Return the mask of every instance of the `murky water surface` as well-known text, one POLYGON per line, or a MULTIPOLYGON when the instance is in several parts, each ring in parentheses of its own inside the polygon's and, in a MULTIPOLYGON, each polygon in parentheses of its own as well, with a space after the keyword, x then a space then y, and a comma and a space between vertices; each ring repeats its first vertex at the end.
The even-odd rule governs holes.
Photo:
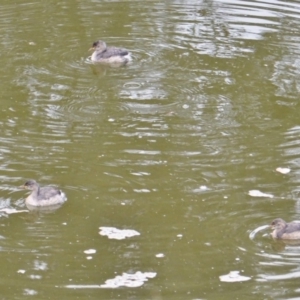
POLYGON ((282 243, 271 240, 267 226, 276 216, 290 221, 300 218, 300 120, 299 116, 300 64, 300 5, 294 1, 94 1, 2 1, 0 14, 1 36, 0 76, 1 114, 0 152, 1 182, 0 208, 1 294, 3 299, 26 299, 30 296, 41 299, 295 299, 300 297, 299 277, 300 249, 298 243, 282 243), (18 187, 30 178, 36 179, 42 185, 52 184, 64 189, 69 201, 55 211, 27 211, 24 201, 27 193, 18 187), (112 45, 130 49, 134 59, 129 66, 118 68, 92 64, 89 59, 91 43, 100 38, 112 45), (286 174, 276 171, 278 167, 290 169, 286 174))

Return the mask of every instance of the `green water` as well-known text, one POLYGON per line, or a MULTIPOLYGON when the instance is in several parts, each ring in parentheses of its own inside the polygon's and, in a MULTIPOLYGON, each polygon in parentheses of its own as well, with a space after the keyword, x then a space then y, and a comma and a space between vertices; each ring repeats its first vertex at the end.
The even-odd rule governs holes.
POLYGON ((300 259, 298 246, 276 243, 270 239, 268 229, 260 231, 251 239, 250 232, 278 217, 288 220, 300 219, 299 198, 300 150, 299 103, 299 8, 296 2, 284 3, 277 1, 271 3, 239 1, 170 1, 122 1, 31 1, 2 1, 0 16, 1 31, 0 84, 1 108, 0 113, 0 152, 1 184, 0 207, 25 210, 26 192, 18 188, 29 178, 36 179, 41 185, 56 184, 67 194, 68 200, 60 209, 48 212, 28 212, 0 215, 1 299, 23 299, 33 296, 38 299, 233 299, 278 299, 299 297, 298 268, 300 259), (88 50, 94 41, 101 38, 111 45, 130 49, 134 59, 129 66, 118 68, 90 64, 88 50), (137 274, 151 272, 156 275, 138 287, 121 286, 115 289, 103 287, 106 281, 124 273, 137 274), (137 230, 141 235, 121 240, 115 240, 99 234, 99 227, 111 227, 137 230), (219 276, 235 270, 248 277, 250 281, 230 283, 220 281, 219 276), (253 197, 247 194, 252 190, 259 190, 275 197, 253 197), (276 172, 276 167, 288 167, 292 171, 286 175, 276 172), (83 253, 89 249, 97 250, 93 255, 83 253))

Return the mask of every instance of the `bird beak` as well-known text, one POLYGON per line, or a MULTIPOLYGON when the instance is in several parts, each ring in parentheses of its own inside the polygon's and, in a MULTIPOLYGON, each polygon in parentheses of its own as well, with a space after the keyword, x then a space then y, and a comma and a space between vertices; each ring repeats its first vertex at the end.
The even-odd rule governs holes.
POLYGON ((88 51, 94 51, 95 49, 95 47, 91 47, 88 51))

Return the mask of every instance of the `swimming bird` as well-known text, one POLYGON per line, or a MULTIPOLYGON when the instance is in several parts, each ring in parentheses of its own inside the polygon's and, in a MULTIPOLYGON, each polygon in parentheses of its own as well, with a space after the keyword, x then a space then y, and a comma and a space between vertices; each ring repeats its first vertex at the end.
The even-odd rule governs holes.
POLYGON ((27 189, 32 191, 32 193, 26 198, 25 203, 31 206, 41 207, 42 206, 48 206, 60 204, 64 203, 67 199, 65 193, 61 191, 61 190, 51 186, 40 187, 38 183, 34 180, 29 180, 24 184, 23 188, 27 189))
POLYGON ((111 47, 107 47, 106 43, 103 41, 99 40, 95 42, 94 42, 91 49, 89 50, 94 50, 93 55, 92 53, 91 60, 94 62, 98 62, 110 64, 121 64, 123 65, 127 63, 132 60, 131 55, 131 54, 128 50, 121 48, 111 47))
POLYGON ((271 234, 274 239, 279 239, 300 240, 300 222, 294 222, 286 223, 283 219, 279 218, 276 219, 271 222, 271 228, 274 229, 272 233, 271 234))

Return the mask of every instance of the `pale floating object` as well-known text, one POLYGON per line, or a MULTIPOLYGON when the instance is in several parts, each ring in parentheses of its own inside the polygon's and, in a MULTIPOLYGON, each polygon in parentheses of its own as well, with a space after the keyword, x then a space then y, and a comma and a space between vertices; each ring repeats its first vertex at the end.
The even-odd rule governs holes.
POLYGON ((85 250, 84 253, 87 254, 95 254, 96 252, 96 250, 94 249, 87 249, 89 250, 85 250))
POLYGON ((230 271, 229 274, 219 276, 220 280, 220 281, 225 282, 238 282, 247 281, 251 279, 250 277, 243 276, 239 274, 239 271, 230 271))
POLYGON ((288 168, 277 167, 279 168, 276 168, 276 171, 282 174, 287 174, 292 170, 288 168))
POLYGON ((27 271, 25 270, 21 269, 16 272, 22 274, 23 274, 27 271))
POLYGON ((161 253, 154 255, 158 258, 162 258, 166 256, 162 253, 161 253))
POLYGON ((90 256, 87 256, 86 259, 88 260, 90 260, 94 257, 90 256))
POLYGON ((251 190, 247 193, 251 196, 256 197, 264 197, 273 198, 275 197, 271 194, 264 193, 258 190, 251 190))
POLYGON ((202 185, 197 188, 193 189, 193 192, 198 193, 209 191, 209 188, 207 186, 203 185, 202 185))
POLYGON ((35 290, 31 289, 24 289, 24 290, 23 294, 26 295, 31 295, 29 296, 33 295, 37 295, 39 293, 35 290))
POLYGON ((0 212, 5 212, 7 214, 19 213, 26 212, 30 212, 27 210, 17 210, 13 208, 2 208, 1 207, 0 212))
POLYGON ((104 284, 98 285, 80 285, 82 284, 76 285, 78 284, 65 285, 64 287, 72 289, 90 289, 109 288, 114 289, 112 288, 127 287, 132 287, 130 288, 138 287, 142 286, 148 279, 156 277, 157 273, 153 272, 143 272, 137 271, 136 273, 132 274, 124 273, 121 275, 117 275, 115 278, 106 280, 104 284))
POLYGON ((129 287, 139 287, 143 285, 149 278, 153 278, 155 277, 157 273, 153 272, 146 272, 144 273, 139 271, 133 274, 123 273, 121 276, 119 275, 112 279, 105 280, 105 284, 100 285, 101 288, 117 288, 122 286, 129 287))
POLYGON ((100 231, 99 230, 99 234, 104 236, 108 236, 109 239, 114 239, 121 240, 126 238, 135 236, 140 235, 140 233, 134 230, 128 229, 119 229, 112 227, 99 227, 100 231))
POLYGON ((178 234, 177 237, 182 238, 184 236, 182 234, 178 234))
POLYGON ((134 192, 139 193, 149 193, 152 192, 148 189, 134 189, 134 192))

